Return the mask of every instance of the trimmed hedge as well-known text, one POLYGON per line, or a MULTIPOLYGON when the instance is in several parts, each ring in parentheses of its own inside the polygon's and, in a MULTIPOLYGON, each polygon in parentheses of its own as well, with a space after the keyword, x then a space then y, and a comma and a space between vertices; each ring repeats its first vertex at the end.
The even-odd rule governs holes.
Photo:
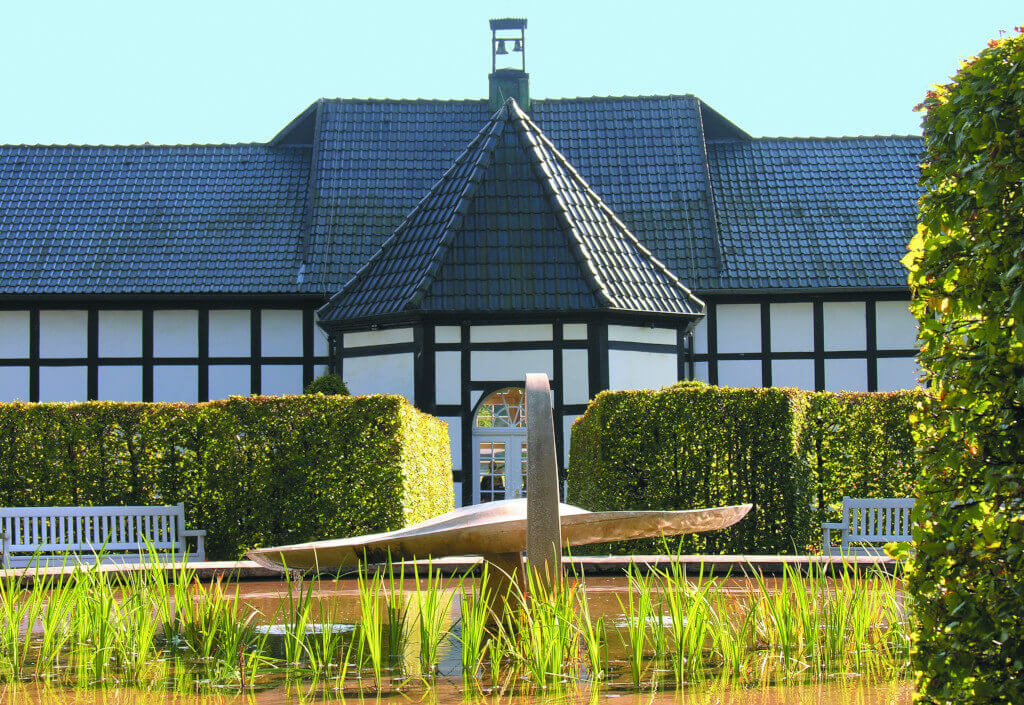
POLYGON ((993 41, 976 57, 963 61, 950 83, 933 88, 923 103, 925 148, 919 226, 905 259, 914 300, 912 309, 921 325, 919 362, 926 373, 930 395, 922 402, 918 430, 923 470, 916 511, 915 554, 906 580, 915 620, 911 658, 917 681, 916 703, 1024 703, 1024 187, 1024 27, 1015 34, 993 41))
MULTIPOLYGON (((821 522, 836 520, 843 496, 912 496, 918 467, 908 417, 919 392, 876 394, 844 393, 810 393, 789 389, 736 389, 685 383, 659 390, 600 393, 573 427, 568 478, 568 501, 591 510, 640 509, 687 509, 753 502, 754 508, 748 517, 728 531, 689 535, 680 538, 679 550, 689 553, 786 553, 812 551, 820 547, 821 522)), ((594 550, 602 552, 661 552, 663 543, 651 540, 603 545, 594 550)))
POLYGON ((185 503, 190 526, 208 530, 207 551, 210 559, 234 559, 248 548, 390 530, 440 514, 453 506, 450 452, 446 424, 413 408, 399 396, 346 397, 314 395, 285 397, 240 397, 200 404, 90 402, 74 404, 0 403, 0 502, 7 506, 145 505, 185 503))
POLYGON ((815 494, 811 500, 818 508, 815 542, 820 534, 820 522, 841 520, 842 497, 913 497, 920 468, 910 418, 923 394, 920 390, 882 393, 811 393, 805 428, 802 432, 801 456, 809 471, 815 494))

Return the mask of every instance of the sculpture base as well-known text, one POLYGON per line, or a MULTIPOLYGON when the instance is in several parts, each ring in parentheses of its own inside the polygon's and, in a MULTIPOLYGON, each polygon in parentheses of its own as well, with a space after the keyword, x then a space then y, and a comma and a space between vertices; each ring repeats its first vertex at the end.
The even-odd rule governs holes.
POLYGON ((489 599, 491 616, 494 621, 503 621, 506 615, 515 610, 526 593, 525 568, 521 552, 501 553, 484 554, 483 558, 487 565, 486 581, 483 587, 483 593, 489 599))

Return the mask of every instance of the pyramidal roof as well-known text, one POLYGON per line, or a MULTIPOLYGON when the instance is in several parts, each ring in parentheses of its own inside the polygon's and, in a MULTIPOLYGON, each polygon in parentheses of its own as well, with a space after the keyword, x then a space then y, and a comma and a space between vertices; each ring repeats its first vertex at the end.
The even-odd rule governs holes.
POLYGON ((373 256, 319 311, 321 322, 336 322, 412 312, 511 312, 622 311, 699 316, 705 307, 671 272, 642 245, 511 98, 491 118, 465 150, 373 256))

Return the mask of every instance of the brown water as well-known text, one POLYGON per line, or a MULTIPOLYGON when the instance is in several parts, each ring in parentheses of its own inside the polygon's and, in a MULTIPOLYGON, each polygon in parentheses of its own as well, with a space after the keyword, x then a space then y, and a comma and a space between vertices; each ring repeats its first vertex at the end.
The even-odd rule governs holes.
MULTIPOLYGON (((798 705, 824 703, 846 703, 866 705, 910 704, 911 686, 905 681, 878 683, 850 674, 825 678, 825 683, 762 684, 705 682, 651 692, 650 686, 638 693, 622 670, 610 682, 593 689, 588 686, 566 686, 565 692, 536 694, 485 694, 467 689, 460 676, 460 655, 458 645, 452 642, 441 651, 436 685, 426 689, 417 678, 386 677, 385 692, 377 696, 364 679, 361 693, 359 681, 348 681, 343 688, 302 683, 272 686, 260 692, 237 694, 237 688, 212 689, 191 681, 177 691, 213 690, 202 694, 175 692, 176 688, 166 678, 154 681, 150 686, 131 689, 109 687, 74 690, 31 683, 0 688, 0 702, 46 705, 115 705, 119 703, 201 705, 269 705, 372 700, 388 705, 455 705, 463 703, 483 705, 591 705, 599 702, 617 705, 666 705, 673 703, 700 705, 798 705)), ((257 581, 223 585, 226 598, 237 598, 246 611, 254 611, 257 624, 272 625, 280 622, 286 589, 281 581, 257 581)), ((592 616, 605 618, 613 631, 624 623, 622 601, 628 598, 624 577, 587 577, 586 590, 592 616)), ((326 606, 338 623, 352 625, 361 620, 357 583, 353 580, 321 581, 312 585, 313 602, 326 606)), ((742 577, 716 581, 715 593, 739 602, 762 589, 756 582, 742 577)), ((609 664, 624 662, 626 644, 610 637, 607 643, 609 664)), ((456 594, 446 623, 458 630, 460 601, 456 594)), ((415 583, 408 579, 403 586, 407 601, 415 592, 415 583)), ((780 580, 767 578, 764 587, 769 593, 777 590, 780 580)), ((448 579, 445 588, 457 593, 460 582, 448 579)), ((415 645, 406 660, 415 665, 415 645)))
POLYGON ((0 691, 0 702, 34 705, 293 705, 348 702, 387 705, 457 705, 463 703, 480 705, 676 705, 911 705, 912 689, 908 682, 877 684, 821 684, 753 687, 719 687, 712 685, 693 686, 679 691, 659 692, 622 692, 607 688, 596 690, 572 690, 559 694, 509 696, 470 694, 454 683, 445 682, 426 692, 384 694, 378 697, 318 689, 281 687, 259 693, 238 695, 226 694, 187 695, 174 693, 111 689, 66 691, 27 686, 8 688, 0 691))

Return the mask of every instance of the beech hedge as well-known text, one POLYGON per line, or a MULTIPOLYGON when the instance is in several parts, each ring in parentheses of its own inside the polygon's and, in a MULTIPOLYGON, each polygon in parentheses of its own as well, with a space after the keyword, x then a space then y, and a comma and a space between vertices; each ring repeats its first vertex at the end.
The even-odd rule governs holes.
POLYGON ((951 81, 930 91, 923 104, 925 149, 918 230, 905 260, 913 293, 912 309, 921 326, 919 359, 931 393, 922 403, 917 431, 923 470, 916 513, 915 550, 906 584, 913 601, 914 631, 911 658, 917 681, 916 703, 1024 703, 1024 331, 1024 27, 1015 33, 992 41, 978 56, 964 61, 951 81))
MULTIPOLYGON (((658 390, 600 393, 572 428, 567 501, 591 510, 702 508, 751 502, 754 506, 750 515, 730 530, 683 536, 670 547, 688 553, 786 553, 816 551, 821 543, 821 522, 837 520, 843 496, 876 497, 913 496, 918 467, 908 416, 921 392, 871 393, 809 393, 791 389, 734 389, 689 382, 658 390)), ((662 552, 663 542, 647 540, 600 545, 595 552, 662 552)))
POLYGON ((417 410, 399 396, 355 397, 310 395, 285 397, 239 397, 199 404, 91 402, 83 403, 0 403, 0 501, 6 506, 155 505, 184 502, 190 526, 207 530, 207 555, 212 559, 234 559, 249 548, 390 530, 440 514, 453 506, 450 450, 445 423, 417 410))

